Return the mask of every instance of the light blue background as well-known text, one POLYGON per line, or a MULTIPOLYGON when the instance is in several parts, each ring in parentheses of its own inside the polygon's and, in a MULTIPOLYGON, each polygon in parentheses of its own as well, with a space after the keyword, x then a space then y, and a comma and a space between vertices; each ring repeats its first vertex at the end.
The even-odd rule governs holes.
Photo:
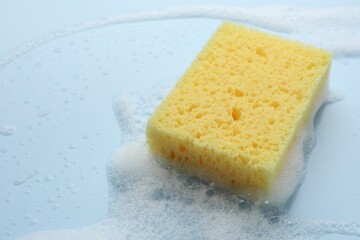
MULTIPOLYGON (((124 91, 132 91, 145 94, 156 83, 175 83, 221 21, 201 19, 188 19, 120 25, 89 31, 53 41, 20 58, 0 71, 0 126, 7 124, 15 125, 17 129, 13 136, 0 136, 0 149, 7 149, 0 153, 0 239, 11 239, 32 231, 82 226, 98 222, 107 215, 108 196, 105 166, 108 157, 120 144, 121 134, 112 112, 111 105, 113 97, 124 91), (18 186, 12 185, 15 179, 28 173, 35 168, 40 169, 39 174, 18 186), (48 116, 38 116, 48 110, 48 116)), ((331 86, 346 94, 343 101, 329 105, 322 109, 317 126, 317 146, 313 151, 308 164, 306 177, 291 209, 291 214, 297 216, 330 219, 360 223, 359 190, 360 177, 358 173, 360 150, 360 83, 360 59, 334 59, 331 75, 331 86)), ((20 45, 35 38, 84 21, 142 10, 150 10, 174 6, 205 4, 252 6, 275 3, 271 1, 171 1, 98 1, 1 1, 0 2, 0 57, 20 45)), ((359 1, 330 1, 316 2, 308 0, 295 2, 308 6, 360 5, 359 1)), ((340 236, 325 236, 321 239, 340 239, 340 236)), ((355 239, 341 235, 341 239, 355 239)), ((286 4, 290 1, 276 1, 286 4)))

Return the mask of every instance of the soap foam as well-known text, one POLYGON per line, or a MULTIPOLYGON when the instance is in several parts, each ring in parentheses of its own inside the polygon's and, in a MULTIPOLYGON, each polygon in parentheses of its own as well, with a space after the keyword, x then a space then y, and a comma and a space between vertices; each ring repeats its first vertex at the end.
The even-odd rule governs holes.
MULTIPOLYGON (((304 219, 290 216, 287 212, 287 205, 273 204, 280 199, 274 197, 263 201, 249 202, 245 197, 232 194, 228 192, 202 180, 159 165, 153 155, 149 153, 145 141, 145 134, 144 130, 146 121, 155 107, 161 100, 164 92, 149 91, 153 95, 144 97, 132 93, 122 94, 115 98, 113 105, 115 114, 123 133, 123 142, 120 148, 113 153, 108 161, 107 170, 110 194, 108 219, 97 224, 81 228, 39 232, 26 235, 20 240, 63 239, 98 239, 102 240, 117 239, 256 239, 317 239, 325 234, 342 234, 360 236, 360 226, 357 224, 323 220, 304 219)), ((314 136, 311 117, 307 128, 299 138, 296 152, 300 157, 296 158, 295 165, 287 165, 287 170, 302 167, 304 157, 300 152, 304 149, 307 155, 314 143, 314 136), (310 143, 302 145, 304 138, 310 143)), ((293 180, 295 187, 301 179, 302 174, 298 175, 300 171, 294 171, 289 175, 284 175, 282 179, 293 180)), ((325 87, 314 107, 313 117, 320 106, 327 98, 327 87, 325 87)), ((286 194, 281 197, 288 197, 294 189, 287 187, 286 194)), ((276 194, 288 183, 282 182, 278 187, 276 194)), ((160 89, 157 85, 153 89, 160 89)))
POLYGON ((109 218, 103 222, 83 228, 40 232, 30 234, 21 238, 21 240, 46 239, 97 239, 101 240, 116 239, 249 239, 316 239, 325 234, 331 233, 360 235, 360 226, 356 224, 340 223, 332 221, 316 220, 306 220, 291 217, 267 205, 251 204, 242 198, 216 188, 212 184, 207 184, 198 179, 184 175, 174 170, 160 167, 148 152, 145 143, 132 142, 125 144, 113 154, 108 166, 108 175, 110 186, 110 195, 109 218))
POLYGON ((312 8, 295 6, 275 5, 271 5, 256 7, 220 6, 213 6, 205 5, 203 6, 194 6, 180 7, 142 12, 125 15, 113 16, 87 22, 69 27, 53 33, 46 35, 24 44, 15 50, 0 58, 0 69, 25 54, 51 41, 82 32, 103 27, 120 24, 161 20, 196 18, 227 20, 243 23, 277 32, 289 34, 290 37, 314 45, 324 48, 335 53, 336 57, 356 57, 360 56, 360 28, 358 27, 360 23, 360 7, 346 7, 340 6, 334 7, 312 8))
POLYGON ((311 151, 315 144, 314 120, 317 112, 323 104, 334 100, 334 94, 329 94, 329 79, 326 79, 323 87, 318 95, 308 119, 299 135, 293 145, 292 149, 291 149, 287 158, 279 172, 276 180, 273 185, 269 195, 268 200, 274 203, 282 204, 288 200, 292 195, 295 191, 303 177, 304 167, 307 159, 309 158, 311 151))

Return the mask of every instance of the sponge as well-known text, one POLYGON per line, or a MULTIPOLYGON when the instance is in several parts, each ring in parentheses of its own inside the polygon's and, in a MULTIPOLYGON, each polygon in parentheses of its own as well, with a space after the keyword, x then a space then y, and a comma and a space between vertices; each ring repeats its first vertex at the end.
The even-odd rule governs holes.
POLYGON ((160 156, 166 164, 174 166, 187 173, 194 175, 238 193, 268 193, 282 165, 286 161, 293 146, 310 115, 319 93, 325 86, 331 62, 331 54, 323 50, 291 41, 229 22, 225 22, 218 29, 176 85, 150 118, 147 127, 147 142, 152 152, 160 156))

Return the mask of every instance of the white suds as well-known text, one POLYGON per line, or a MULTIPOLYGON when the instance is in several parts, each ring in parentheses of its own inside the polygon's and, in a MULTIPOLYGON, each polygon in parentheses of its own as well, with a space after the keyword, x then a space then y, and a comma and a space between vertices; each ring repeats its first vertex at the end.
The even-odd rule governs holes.
POLYGON ((50 239, 54 240, 61 239, 95 239, 100 240, 127 239, 242 239, 247 240, 284 239, 317 239, 324 234, 332 233, 353 235, 360 236, 360 225, 320 220, 308 220, 290 217, 280 209, 272 206, 267 202, 254 205, 243 198, 215 188, 213 185, 204 183, 200 179, 183 175, 172 169, 167 169, 160 167, 147 151, 145 143, 132 143, 124 144, 110 159, 108 167, 108 177, 110 185, 110 195, 109 218, 101 223, 83 228, 32 233, 21 238, 21 240, 50 239))
POLYGON ((329 91, 329 80, 325 79, 325 84, 323 88, 320 92, 312 110, 309 115, 309 118, 294 144, 292 150, 291 150, 287 159, 284 163, 272 188, 270 192, 269 200, 274 203, 278 203, 282 204, 292 196, 298 187, 303 176, 303 172, 306 161, 308 158, 315 143, 315 138, 314 127, 313 125, 316 114, 322 105, 328 101, 329 91))

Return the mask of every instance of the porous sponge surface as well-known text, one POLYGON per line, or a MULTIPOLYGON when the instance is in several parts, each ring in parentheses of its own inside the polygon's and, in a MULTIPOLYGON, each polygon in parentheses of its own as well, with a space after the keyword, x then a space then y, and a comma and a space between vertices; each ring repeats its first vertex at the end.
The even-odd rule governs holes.
POLYGON ((147 142, 153 152, 160 155, 169 163, 185 171, 235 191, 267 191, 280 168, 299 132, 302 128, 327 77, 331 61, 331 54, 326 51, 227 22, 221 25, 183 76, 148 121, 147 130, 147 142))

